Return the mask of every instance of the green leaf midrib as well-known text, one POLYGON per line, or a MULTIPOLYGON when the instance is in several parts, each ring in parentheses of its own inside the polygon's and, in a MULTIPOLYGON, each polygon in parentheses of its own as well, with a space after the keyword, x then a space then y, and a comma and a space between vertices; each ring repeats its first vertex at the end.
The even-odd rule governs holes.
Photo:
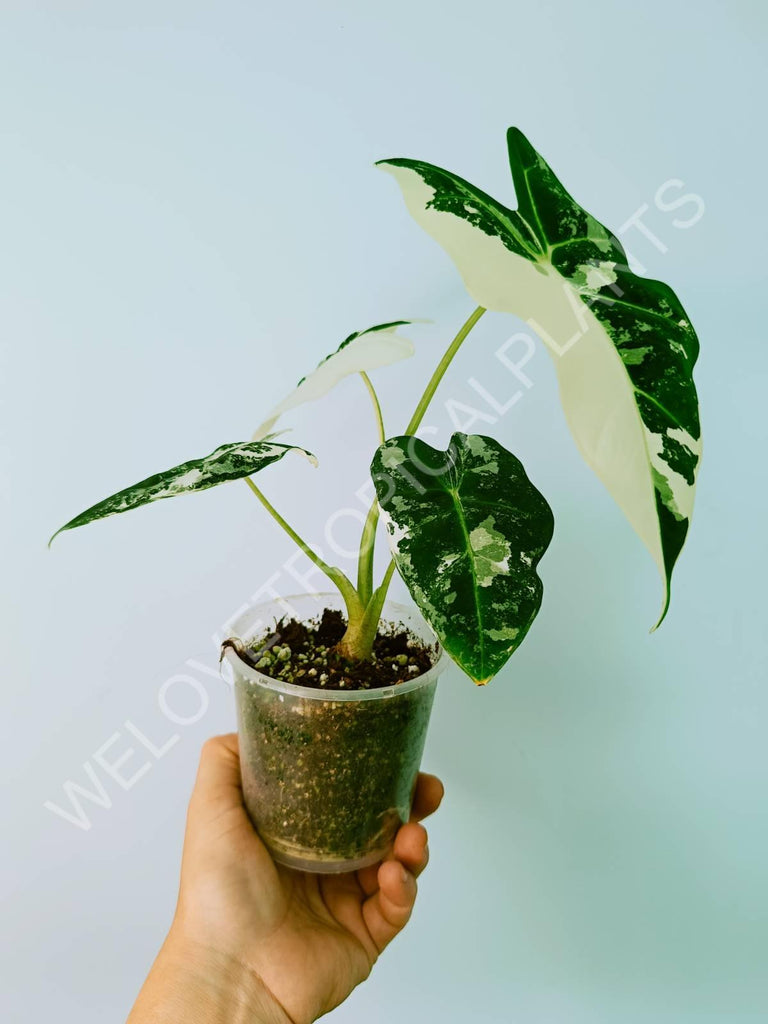
MULTIPOLYGON (((635 393, 643 397, 657 408, 663 413, 665 417, 679 429, 688 433, 687 429, 663 404, 643 390, 633 386, 635 393)), ((643 425, 645 430, 645 423, 643 425)))
MULTIPOLYGON (((473 497, 462 498, 463 507, 469 508, 478 507, 489 509, 493 511, 497 511, 501 508, 506 510, 512 514, 515 514, 515 506, 502 501, 492 502, 473 497)), ((437 490, 443 493, 452 494, 451 488, 438 487, 437 490)))
POLYGON ((572 245, 586 242, 599 247, 603 246, 607 240, 603 238, 599 238, 588 236, 579 235, 551 245, 547 240, 547 253, 572 245))
POLYGON ((485 672, 485 645, 483 617, 479 599, 479 592, 476 567, 463 507, 458 491, 452 488, 446 488, 447 493, 451 496, 465 543, 472 581, 473 599, 477 615, 480 661, 481 668, 485 672))
MULTIPOLYGON (((544 247, 544 250, 547 256, 552 251, 547 234, 540 219, 536 203, 534 202, 529 180, 529 170, 521 165, 522 177, 529 202, 530 207, 533 212, 540 234, 537 236, 544 247)), ((519 210, 517 212, 520 219, 527 223, 519 210)), ((518 206, 520 197, 518 195, 518 206)))

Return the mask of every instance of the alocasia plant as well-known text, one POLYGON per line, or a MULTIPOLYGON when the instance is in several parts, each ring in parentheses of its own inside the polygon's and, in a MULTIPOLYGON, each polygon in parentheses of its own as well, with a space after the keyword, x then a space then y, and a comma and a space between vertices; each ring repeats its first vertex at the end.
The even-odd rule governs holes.
POLYGON ((350 661, 369 658, 387 591, 395 568, 450 655, 478 685, 490 681, 523 640, 541 605, 542 583, 535 570, 553 535, 553 514, 516 457, 490 437, 456 433, 446 451, 436 450, 414 436, 450 362, 487 308, 525 317, 554 355, 566 418, 580 451, 611 493, 655 558, 666 586, 661 619, 668 609, 671 572, 688 531, 701 446, 698 407, 691 373, 699 350, 696 336, 678 299, 666 285, 633 274, 618 240, 570 197, 546 163, 516 128, 508 131, 508 147, 518 206, 514 211, 454 174, 418 160, 394 159, 380 162, 398 180, 412 215, 449 252, 477 306, 443 355, 402 435, 388 438, 377 394, 368 373, 412 355, 413 345, 398 332, 412 321, 395 321, 352 334, 265 417, 251 441, 221 446, 211 455, 153 476, 86 510, 61 528, 65 530, 167 497, 243 478, 266 509, 342 593, 347 612, 347 631, 338 648, 350 661), (294 531, 251 478, 292 450, 316 461, 305 449, 277 443, 272 430, 280 417, 298 404, 320 398, 350 373, 360 375, 372 399, 380 443, 370 466, 377 492, 363 530, 356 580, 323 561, 294 531), (381 582, 374 586, 374 544, 379 514, 383 512, 393 556, 381 582))

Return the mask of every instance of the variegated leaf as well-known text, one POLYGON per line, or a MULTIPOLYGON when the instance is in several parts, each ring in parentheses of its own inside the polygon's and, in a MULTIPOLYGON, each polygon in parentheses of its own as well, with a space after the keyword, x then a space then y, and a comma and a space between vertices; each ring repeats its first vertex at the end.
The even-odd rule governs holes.
POLYGON ((372 327, 362 332, 355 332, 345 339, 336 351, 325 357, 314 371, 300 381, 295 389, 286 398, 273 408, 254 433, 254 439, 261 439, 269 433, 282 414, 306 402, 318 399, 334 388, 339 381, 349 375, 368 371, 412 356, 414 352, 413 342, 395 332, 397 328, 416 321, 398 321, 372 327))
POLYGON ((546 500, 528 479, 520 461, 492 438, 455 433, 447 451, 436 450, 412 435, 392 438, 377 450, 371 469, 396 565, 412 596, 448 653, 477 684, 485 684, 499 671, 524 638, 541 605, 542 583, 535 570, 551 539, 555 521, 546 500))
POLYGON ((696 335, 678 298, 666 284, 638 276, 628 268, 626 253, 614 235, 573 200, 543 159, 517 129, 509 129, 507 141, 518 210, 509 209, 463 179, 427 163, 402 158, 380 162, 398 180, 412 216, 449 252, 475 302, 489 309, 514 313, 525 319, 540 336, 554 357, 566 420, 584 458, 606 486, 652 554, 665 583, 661 622, 668 608, 671 574, 689 528, 702 443, 697 400, 692 374, 699 348, 696 335))
POLYGON ((247 477, 282 459, 289 452, 294 451, 306 456, 315 466, 318 462, 313 454, 299 447, 259 441, 224 444, 205 458, 189 461, 164 472, 152 476, 107 498, 78 515, 58 530, 51 539, 50 544, 59 533, 163 499, 216 486, 222 483, 247 477))

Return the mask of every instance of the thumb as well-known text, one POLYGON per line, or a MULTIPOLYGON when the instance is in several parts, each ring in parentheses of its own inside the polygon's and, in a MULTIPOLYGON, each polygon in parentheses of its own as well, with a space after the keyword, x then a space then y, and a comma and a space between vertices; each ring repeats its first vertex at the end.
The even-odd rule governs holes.
POLYGON ((202 747, 198 770, 189 808, 190 817, 199 815, 206 816, 211 812, 219 814, 231 808, 244 806, 241 780, 238 738, 236 732, 209 738, 202 747))

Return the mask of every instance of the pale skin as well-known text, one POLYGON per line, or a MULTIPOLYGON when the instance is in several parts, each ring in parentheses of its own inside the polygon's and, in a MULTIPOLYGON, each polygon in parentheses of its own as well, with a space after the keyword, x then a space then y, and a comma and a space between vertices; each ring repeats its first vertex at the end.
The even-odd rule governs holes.
POLYGON ((410 821, 399 829, 390 858, 357 872, 334 875, 313 875, 276 865, 251 824, 243 805, 237 735, 229 734, 206 741, 188 811, 178 903, 172 926, 128 1019, 128 1024, 309 1024, 341 1003, 358 984, 367 978, 380 953, 406 925, 414 907, 418 877, 428 863, 427 833, 420 821, 439 807, 444 787, 434 775, 419 774, 410 821))

